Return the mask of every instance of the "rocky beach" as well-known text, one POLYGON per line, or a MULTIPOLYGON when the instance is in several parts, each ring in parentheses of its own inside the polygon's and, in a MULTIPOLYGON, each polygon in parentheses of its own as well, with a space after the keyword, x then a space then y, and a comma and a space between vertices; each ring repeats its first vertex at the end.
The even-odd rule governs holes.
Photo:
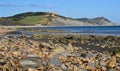
POLYGON ((49 33, 51 34, 44 34, 43 31, 38 31, 40 32, 36 34, 33 34, 30 36, 26 34, 20 33, 19 34, 13 29, 6 29, 4 28, 0 30, 3 31, 4 29, 4 32, 0 32, 0 56, 0 71, 119 71, 120 69, 120 37, 118 36, 110 36, 90 35, 75 34, 62 33, 59 31, 61 33, 54 33, 50 31, 44 31, 44 32, 49 33))

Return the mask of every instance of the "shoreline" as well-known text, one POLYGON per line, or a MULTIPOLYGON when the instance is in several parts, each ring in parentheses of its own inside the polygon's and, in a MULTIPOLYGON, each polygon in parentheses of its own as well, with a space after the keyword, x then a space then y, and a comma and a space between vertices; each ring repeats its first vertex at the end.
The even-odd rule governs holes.
MULTIPOLYGON (((12 71, 10 70, 17 71, 27 71, 25 70, 32 71, 58 71, 66 71, 70 70, 75 71, 81 70, 82 71, 93 70, 93 71, 97 70, 101 71, 114 70, 119 71, 120 69, 120 61, 119 63, 120 58, 120 54, 118 51, 120 48, 120 37, 118 36, 109 36, 93 35, 73 34, 74 33, 68 34, 69 33, 63 34, 59 33, 50 33, 54 31, 45 31, 47 34, 42 33, 43 31, 39 31, 39 33, 33 34, 30 36, 26 34, 20 33, 18 36, 12 35, 9 34, 18 34, 17 32, 15 33, 13 32, 20 29, 10 29, 12 30, 7 29, 6 34, 3 35, 5 36, 1 36, 0 47, 0 55, 2 56, 0 61, 1 69, 0 67, 1 70, 5 70, 12 71)), ((33 30, 32 32, 33 32, 37 30, 33 30)), ((24 30, 26 29, 21 29, 24 30)))

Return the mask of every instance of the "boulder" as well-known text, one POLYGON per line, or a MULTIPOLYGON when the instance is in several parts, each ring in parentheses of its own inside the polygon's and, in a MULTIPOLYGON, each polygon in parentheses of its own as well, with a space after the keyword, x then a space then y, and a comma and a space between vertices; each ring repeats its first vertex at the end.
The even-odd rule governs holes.
POLYGON ((58 56, 59 55, 54 55, 52 59, 50 60, 48 64, 51 65, 49 64, 53 64, 53 65, 58 67, 62 64, 58 56))
POLYGON ((19 61, 20 67, 27 68, 34 68, 44 65, 42 63, 42 59, 38 57, 28 57, 24 58, 19 61))

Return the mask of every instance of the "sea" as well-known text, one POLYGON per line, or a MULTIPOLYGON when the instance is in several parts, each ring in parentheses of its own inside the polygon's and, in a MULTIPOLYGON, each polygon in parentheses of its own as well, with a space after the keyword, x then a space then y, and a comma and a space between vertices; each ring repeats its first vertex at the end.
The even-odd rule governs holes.
MULTIPOLYGON (((36 30, 34 31, 33 32, 23 29, 24 30, 19 30, 16 32, 11 34, 11 35, 15 35, 22 34, 32 35, 38 33, 36 34, 40 33, 41 34, 41 32, 39 32, 35 31, 37 30, 55 30, 66 31, 64 32, 57 32, 60 34, 62 33, 66 33, 70 34, 68 33, 72 34, 70 33, 80 34, 95 35, 101 35, 110 36, 108 35, 113 36, 120 36, 120 26, 65 26, 61 27, 32 27, 28 29, 32 29, 36 30)), ((42 32, 43 33, 51 34, 51 32, 49 33, 44 31, 45 32, 42 32)), ((53 33, 58 33, 56 32, 52 32, 53 33)))
POLYGON ((41 27, 37 29, 42 29, 53 30, 61 30, 68 31, 72 33, 77 33, 86 34, 99 35, 111 35, 120 36, 120 26, 65 26, 61 27, 43 27, 41 28, 41 27))

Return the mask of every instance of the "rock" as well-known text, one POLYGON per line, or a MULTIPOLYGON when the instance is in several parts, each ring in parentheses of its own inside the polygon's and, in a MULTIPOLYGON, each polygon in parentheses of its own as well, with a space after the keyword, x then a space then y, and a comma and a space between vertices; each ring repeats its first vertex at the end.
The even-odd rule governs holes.
POLYGON ((62 64, 60 60, 59 59, 58 55, 54 55, 52 59, 50 60, 48 64, 52 64, 58 67, 59 66, 62 64))
POLYGON ((32 68, 28 68, 28 71, 39 71, 36 69, 32 68))
POLYGON ((11 53, 15 56, 21 55, 21 52, 19 51, 15 51, 11 53))
POLYGON ((72 71, 78 71, 79 70, 77 66, 74 66, 74 70, 72 71))
POLYGON ((113 56, 108 65, 112 70, 115 66, 116 64, 116 58, 114 57, 113 56))
POLYGON ((107 63, 104 61, 100 61, 100 65, 103 66, 107 66, 107 63))
POLYGON ((71 43, 69 43, 67 47, 67 50, 70 51, 74 51, 74 49, 71 43))
POLYGON ((59 54, 65 57, 70 56, 77 56, 75 54, 71 54, 67 52, 63 52, 61 53, 59 54))
POLYGON ((27 57, 38 57, 38 55, 34 54, 28 54, 27 57))
POLYGON ((40 66, 44 64, 42 64, 42 59, 38 57, 26 57, 28 58, 24 58, 19 61, 20 67, 27 68, 35 68, 40 66))
POLYGON ((2 66, 6 64, 6 63, 5 59, 0 59, 0 66, 2 66))
POLYGON ((66 71, 67 71, 67 66, 64 65, 66 64, 61 64, 61 68, 66 71))
POLYGON ((86 56, 86 58, 90 58, 94 56, 92 53, 87 53, 86 56))
POLYGON ((120 50, 117 50, 115 53, 116 57, 120 57, 120 50))
POLYGON ((103 71, 107 71, 107 68, 106 67, 102 67, 102 69, 103 71))
POLYGON ((42 45, 49 48, 53 49, 55 47, 52 46, 48 43, 43 42, 43 43, 40 44, 42 45))
POLYGON ((65 52, 65 49, 62 47, 56 47, 53 51, 52 53, 51 51, 50 58, 57 54, 64 52, 65 52))
POLYGON ((101 45, 102 49, 103 48, 107 47, 105 45, 101 45))

